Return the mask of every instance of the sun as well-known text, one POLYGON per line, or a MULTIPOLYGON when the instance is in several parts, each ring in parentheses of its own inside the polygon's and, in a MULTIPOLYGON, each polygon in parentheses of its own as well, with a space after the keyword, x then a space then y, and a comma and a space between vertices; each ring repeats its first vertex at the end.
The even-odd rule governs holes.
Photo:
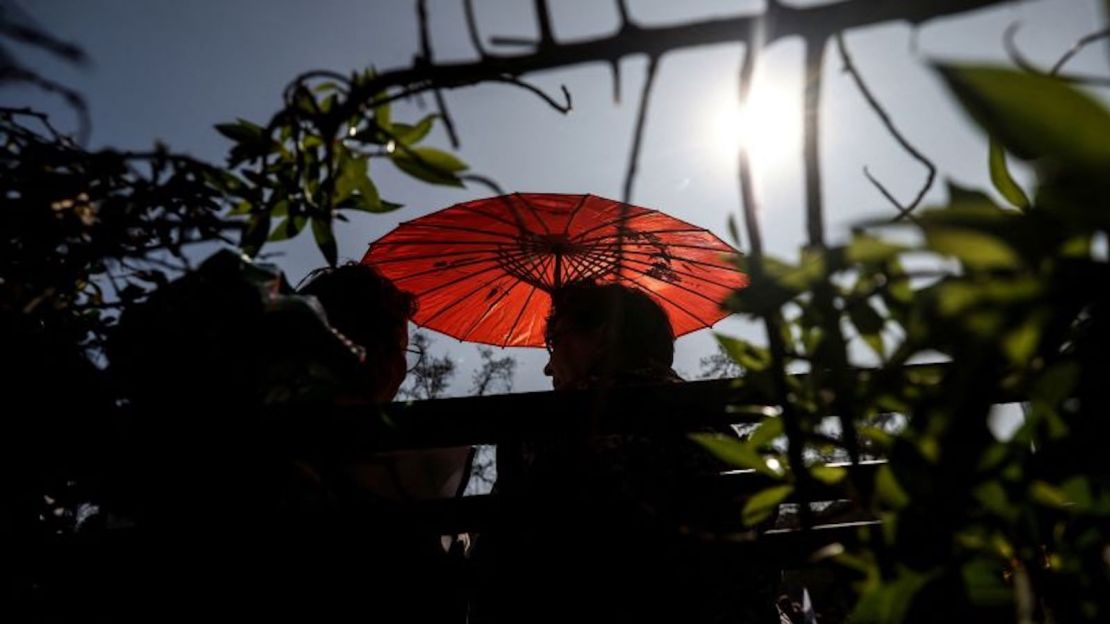
POLYGON ((800 99, 789 97, 785 91, 771 85, 755 84, 745 107, 740 107, 734 98, 718 106, 711 119, 708 130, 715 150, 721 158, 734 159, 742 145, 748 149, 754 173, 759 179, 773 177, 794 159, 800 158, 802 114, 800 99))

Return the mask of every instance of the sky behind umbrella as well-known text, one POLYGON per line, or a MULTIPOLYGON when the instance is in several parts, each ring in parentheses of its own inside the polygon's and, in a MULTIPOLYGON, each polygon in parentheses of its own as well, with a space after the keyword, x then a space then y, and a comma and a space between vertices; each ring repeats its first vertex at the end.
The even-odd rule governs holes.
MULTIPOLYGON (((91 146, 148 149, 155 140, 203 159, 220 162, 229 144, 211 126, 240 117, 264 123, 279 106, 281 89, 300 71, 323 68, 347 72, 372 65, 384 69, 408 65, 418 48, 414 3, 401 0, 234 0, 39 0, 22 6, 50 32, 82 46, 93 60, 89 67, 72 69, 33 51, 21 51, 26 62, 87 96, 92 117, 91 146)), ((804 240, 800 123, 803 77, 800 41, 786 39, 767 49, 757 70, 752 115, 746 118, 736 112, 736 83, 742 47, 716 44, 664 57, 651 101, 633 202, 703 226, 726 238, 725 217, 741 208, 735 174, 737 134, 751 137, 767 251, 791 258, 804 240)), ((956 109, 927 64, 936 59, 1006 62, 1002 32, 1019 21, 1018 43, 1029 58, 1047 68, 1079 38, 1104 25, 1100 0, 1028 0, 933 23, 915 31, 898 23, 851 31, 846 38, 862 73, 908 139, 939 166, 939 179, 989 189, 986 148, 981 135, 956 109)), ((646 59, 632 58, 622 63, 620 104, 613 101, 613 77, 607 65, 593 64, 531 76, 529 80, 555 94, 564 83, 574 96, 574 111, 564 117, 525 91, 503 84, 460 89, 446 94, 463 142, 459 153, 475 172, 495 178, 507 191, 583 193, 619 198, 646 59)), ((917 192, 925 171, 885 132, 831 52, 825 71, 822 146, 825 203, 833 239, 845 237, 850 225, 868 217, 893 215, 893 209, 862 177, 865 164, 905 202, 917 192)), ((435 188, 409 180, 386 163, 377 164, 374 177, 383 196, 406 206, 388 215, 357 215, 337 230, 340 258, 360 259, 368 244, 398 224, 448 205, 490 194, 486 188, 435 188)), ((628 4, 636 21, 651 25, 758 12, 763 2, 742 0, 632 1, 628 4)), ((555 35, 562 41, 608 34, 618 26, 615 3, 598 0, 550 0, 555 35)), ((475 59, 464 27, 461 1, 429 1, 434 49, 438 60, 475 59)), ((531 1, 474 0, 483 36, 534 37, 531 1)), ((324 262, 308 235, 267 248, 294 282, 324 262)), ((696 376, 699 358, 713 352, 713 336, 705 331, 678 340, 676 367, 688 377, 696 376)), ((547 356, 542 350, 508 350, 519 359, 515 391, 549 388, 540 371, 547 356)), ((64 128, 74 115, 55 99, 29 90, 5 89, 0 96, 3 105, 30 105, 50 112, 64 128)), ((465 393, 477 355, 473 348, 439 336, 435 347, 463 360, 452 392, 465 393)), ((1078 73, 1105 75, 1107 54, 1101 43, 1087 48, 1068 65, 1078 73)), ((717 328, 758 338, 755 326, 729 319, 717 328)), ((397 106, 394 119, 415 119, 425 113, 416 102, 397 106)), ((937 183, 926 201, 944 201, 944 185, 937 183)), ((446 136, 439 129, 428 143, 447 147, 446 136)))

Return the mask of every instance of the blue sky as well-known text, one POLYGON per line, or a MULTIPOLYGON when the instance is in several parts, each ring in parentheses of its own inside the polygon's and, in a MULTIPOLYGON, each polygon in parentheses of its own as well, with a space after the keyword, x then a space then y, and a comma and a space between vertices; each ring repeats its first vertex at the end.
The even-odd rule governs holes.
MULTIPOLYGON (((279 107, 281 88, 300 71, 323 68, 341 71, 406 66, 418 48, 414 4, 406 0, 189 0, 37 0, 24 8, 52 33, 82 45, 93 61, 87 68, 71 68, 35 52, 20 50, 23 59, 49 76, 81 91, 89 101, 93 125, 91 145, 143 149, 160 139, 174 149, 218 163, 228 144, 211 127, 240 117, 263 122, 279 107)), ((891 24, 849 32, 846 39, 871 87, 909 139, 938 165, 940 178, 989 189, 986 150, 981 135, 954 106, 927 64, 936 59, 1007 63, 1001 36, 1008 25, 1020 21, 1019 44, 1029 58, 1048 67, 1078 38, 1103 26, 1101 0, 1026 0, 963 17, 938 21, 914 32, 905 25, 891 24)), ((629 58, 621 66, 623 102, 612 100, 612 77, 607 65, 587 65, 530 76, 529 80, 555 93, 562 83, 574 94, 574 112, 563 117, 523 90, 499 84, 462 89, 446 94, 463 142, 459 154, 476 172, 493 177, 507 190, 586 193, 619 198, 645 59, 629 58)), ((634 202, 709 228, 725 238, 725 218, 740 208, 730 132, 741 46, 717 44, 664 57, 650 108, 634 202)), ((902 199, 912 197, 924 177, 920 166, 887 135, 831 52, 824 74, 822 151, 825 201, 833 238, 844 237, 850 225, 868 217, 892 215, 892 209, 861 176, 865 164, 902 199)), ((756 78, 755 97, 764 98, 769 117, 756 124, 771 133, 756 150, 763 225, 769 252, 790 258, 804 239, 801 150, 793 124, 801 121, 801 44, 785 39, 765 51, 756 78)), ((407 206, 391 215, 359 215, 338 231, 340 257, 360 258, 368 243, 404 221, 457 202, 488 194, 484 188, 446 189, 415 183, 383 162, 373 174, 384 196, 407 206)), ((615 4, 601 0, 550 0, 556 37, 566 40, 601 35, 617 27, 615 4)), ((762 1, 631 1, 631 14, 644 25, 757 12, 762 1)), ((462 20, 462 1, 430 0, 436 56, 443 61, 474 58, 462 20)), ((482 34, 525 37, 535 33, 530 1, 475 0, 482 34)), ((323 261, 308 236, 269 248, 294 282, 323 261)), ((0 90, 3 105, 30 105, 53 113, 61 126, 72 126, 72 113, 50 97, 25 89, 0 90)), ((519 359, 516 391, 549 388, 540 370, 547 356, 540 350, 508 350, 519 359)), ((696 373, 699 359, 713 350, 712 335, 705 331, 679 339, 676 366, 689 377, 696 373)), ((437 337, 436 348, 462 360, 453 393, 466 392, 476 351, 449 338, 437 337)), ((1106 51, 1101 43, 1084 51, 1068 66, 1077 72, 1106 75, 1106 51)), ((756 327, 730 318, 717 329, 760 339, 756 327)), ((424 112, 414 103, 398 106, 394 118, 416 118, 424 112)), ((927 196, 932 203, 945 200, 942 182, 927 196)), ((447 147, 446 137, 438 130, 429 143, 447 147)))

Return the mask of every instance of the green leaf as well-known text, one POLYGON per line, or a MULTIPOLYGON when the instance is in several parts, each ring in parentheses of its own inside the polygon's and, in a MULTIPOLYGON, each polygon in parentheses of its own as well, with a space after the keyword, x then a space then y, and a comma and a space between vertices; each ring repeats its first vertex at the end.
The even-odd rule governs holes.
POLYGON ((719 459, 731 465, 754 470, 767 476, 778 479, 782 477, 782 472, 771 468, 761 454, 751 445, 735 438, 718 434, 696 433, 689 436, 693 440, 719 459))
POLYGON ((963 228, 947 227, 926 227, 925 234, 929 247, 939 253, 955 257, 972 269, 992 269, 1015 268, 1019 265, 1020 259, 1014 249, 998 238, 981 232, 963 228))
POLYGON ((391 153, 391 159, 398 168, 412 176, 427 183, 462 187, 463 183, 456 173, 467 169, 467 165, 456 157, 437 148, 419 147, 405 148, 399 147, 391 153))
POLYGON ((968 65, 936 65, 937 70, 967 111, 991 135, 1017 156, 1028 159, 1051 157, 1066 164, 1092 170, 1105 169, 1110 163, 1110 114, 1097 100, 1057 78, 1004 68, 968 65))
MULTIPOLYGON (((387 132, 392 133, 391 107, 391 103, 384 103, 374 108, 373 115, 374 120, 377 127, 387 132)), ((379 99, 379 97, 385 97, 386 93, 381 93, 373 99, 379 99)))
POLYGON ((255 214, 249 219, 248 224, 242 235, 240 246, 245 254, 252 256, 257 254, 265 242, 270 230, 271 219, 269 213, 255 214))
POLYGON ((973 491, 975 498, 982 504, 984 508, 997 516, 1009 521, 1013 521, 1017 518, 1019 510, 1009 502, 1006 491, 998 481, 992 480, 984 483, 977 487, 973 491))
POLYGON ((715 337, 720 345, 732 360, 748 371, 763 371, 772 363, 770 353, 765 349, 754 345, 742 339, 715 333, 715 337))
POLYGON ((768 276, 774 278, 777 283, 797 291, 807 290, 825 277, 826 262, 823 252, 807 248, 802 250, 799 263, 797 266, 769 257, 764 257, 764 268, 768 276))
POLYGON ((1034 313, 1029 315, 1021 324, 1007 333, 1002 340, 1003 349, 1014 365, 1021 365, 1027 363, 1039 346, 1045 319, 1041 314, 1034 313))
POLYGON ((974 210, 983 207, 995 207, 995 204, 987 194, 981 191, 960 185, 951 180, 947 180, 946 184, 948 192, 950 206, 974 210))
POLYGON ((1065 509, 1071 506, 1071 502, 1067 494, 1060 488, 1045 481, 1039 480, 1032 483, 1029 490, 1030 497, 1035 501, 1045 506, 1061 509, 1065 509))
POLYGON ((337 263, 337 246, 330 220, 319 217, 312 217, 312 229, 316 243, 329 265, 334 267, 337 263))
POLYGON ((229 216, 239 216, 248 214, 251 212, 253 205, 249 200, 242 200, 233 208, 228 213, 229 216))
POLYGON ((727 217, 726 224, 728 233, 732 242, 739 247, 740 244, 740 238, 739 231, 734 214, 729 213, 727 217))
POLYGON ((846 469, 840 466, 818 465, 814 465, 810 470, 811 475, 817 480, 828 485, 834 485, 842 481, 846 477, 847 473, 846 469))
POLYGON ((340 86, 337 82, 331 81, 328 81, 321 83, 312 89, 317 93, 323 93, 336 92, 340 90, 340 86))
POLYGON ((265 128, 244 119, 239 119, 234 123, 224 123, 215 125, 215 129, 224 136, 238 143, 249 143, 256 144, 262 141, 267 140, 265 136, 265 128))
POLYGON ((925 574, 906 568, 902 568, 895 579, 876 585, 861 597, 849 621, 882 624, 899 624, 905 621, 911 609, 915 596, 936 576, 936 572, 925 574))
POLYGON ((1084 511, 1090 508, 1094 502, 1089 479, 1084 476, 1077 476, 1064 481, 1061 485, 1061 490, 1074 505, 1077 510, 1084 511))
POLYGON ((1012 604, 1014 597, 1014 589, 1008 586, 1004 580, 1002 566, 995 561, 982 558, 977 558, 961 566, 961 574, 968 598, 974 605, 989 607, 1002 607, 1012 604))
POLYGON ((907 250, 905 246, 889 243, 869 234, 857 234, 845 249, 846 260, 851 263, 873 263, 885 261, 907 250))
POLYGON ((758 449, 768 444, 783 434, 783 422, 781 418, 777 417, 767 417, 761 421, 751 433, 747 439, 747 443, 752 447, 758 449))
POLYGON ((281 220, 271 233, 267 242, 278 242, 291 239, 298 235, 303 229, 307 223, 308 219, 303 215, 295 215, 281 220))
POLYGON ((825 337, 825 330, 820 327, 807 327, 802 329, 802 343, 806 354, 815 358, 818 356, 818 351, 823 344, 825 337))
POLYGON ((1005 152, 1001 144, 992 137, 989 142, 989 164, 991 180, 994 186, 1011 204, 1020 209, 1025 210, 1030 207, 1029 199, 1023 190, 1013 178, 1007 165, 1005 152))
POLYGON ((882 449, 888 449, 893 445, 894 437, 889 433, 879 427, 869 426, 859 427, 858 432, 861 438, 868 440, 877 446, 882 449))
POLYGON ((778 505, 793 493, 794 486, 789 484, 771 486, 755 494, 746 501, 742 511, 742 519, 745 525, 750 526, 758 524, 770 516, 776 509, 778 505))
POLYGON ((393 125, 392 133, 396 138, 396 140, 406 145, 414 145, 426 137, 432 128, 435 120, 439 117, 435 114, 429 114, 413 125, 398 123, 393 125))
POLYGON ((294 107, 303 113, 310 115, 316 114, 317 110, 316 100, 312 93, 304 85, 298 87, 294 90, 293 101, 294 107))
POLYGON ((382 201, 378 191, 369 176, 365 176, 359 179, 357 187, 357 201, 354 207, 359 210, 376 213, 388 212, 397 208, 401 207, 401 205, 382 201))
POLYGON ((904 507, 909 504, 910 500, 909 496, 897 481, 892 470, 888 464, 880 467, 876 474, 875 482, 877 493, 882 500, 895 509, 899 509, 904 507))

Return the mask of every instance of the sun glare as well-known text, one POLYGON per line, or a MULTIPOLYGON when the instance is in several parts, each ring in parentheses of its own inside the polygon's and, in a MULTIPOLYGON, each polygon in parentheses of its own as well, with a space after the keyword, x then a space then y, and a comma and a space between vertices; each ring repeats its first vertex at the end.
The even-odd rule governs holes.
POLYGON ((722 157, 734 157, 742 144, 747 147, 755 175, 761 178, 773 176, 793 159, 800 158, 801 150, 801 129, 802 119, 800 102, 787 96, 785 92, 770 86, 758 84, 753 88, 746 107, 741 108, 733 100, 719 107, 712 121, 710 132, 716 149, 722 157))

